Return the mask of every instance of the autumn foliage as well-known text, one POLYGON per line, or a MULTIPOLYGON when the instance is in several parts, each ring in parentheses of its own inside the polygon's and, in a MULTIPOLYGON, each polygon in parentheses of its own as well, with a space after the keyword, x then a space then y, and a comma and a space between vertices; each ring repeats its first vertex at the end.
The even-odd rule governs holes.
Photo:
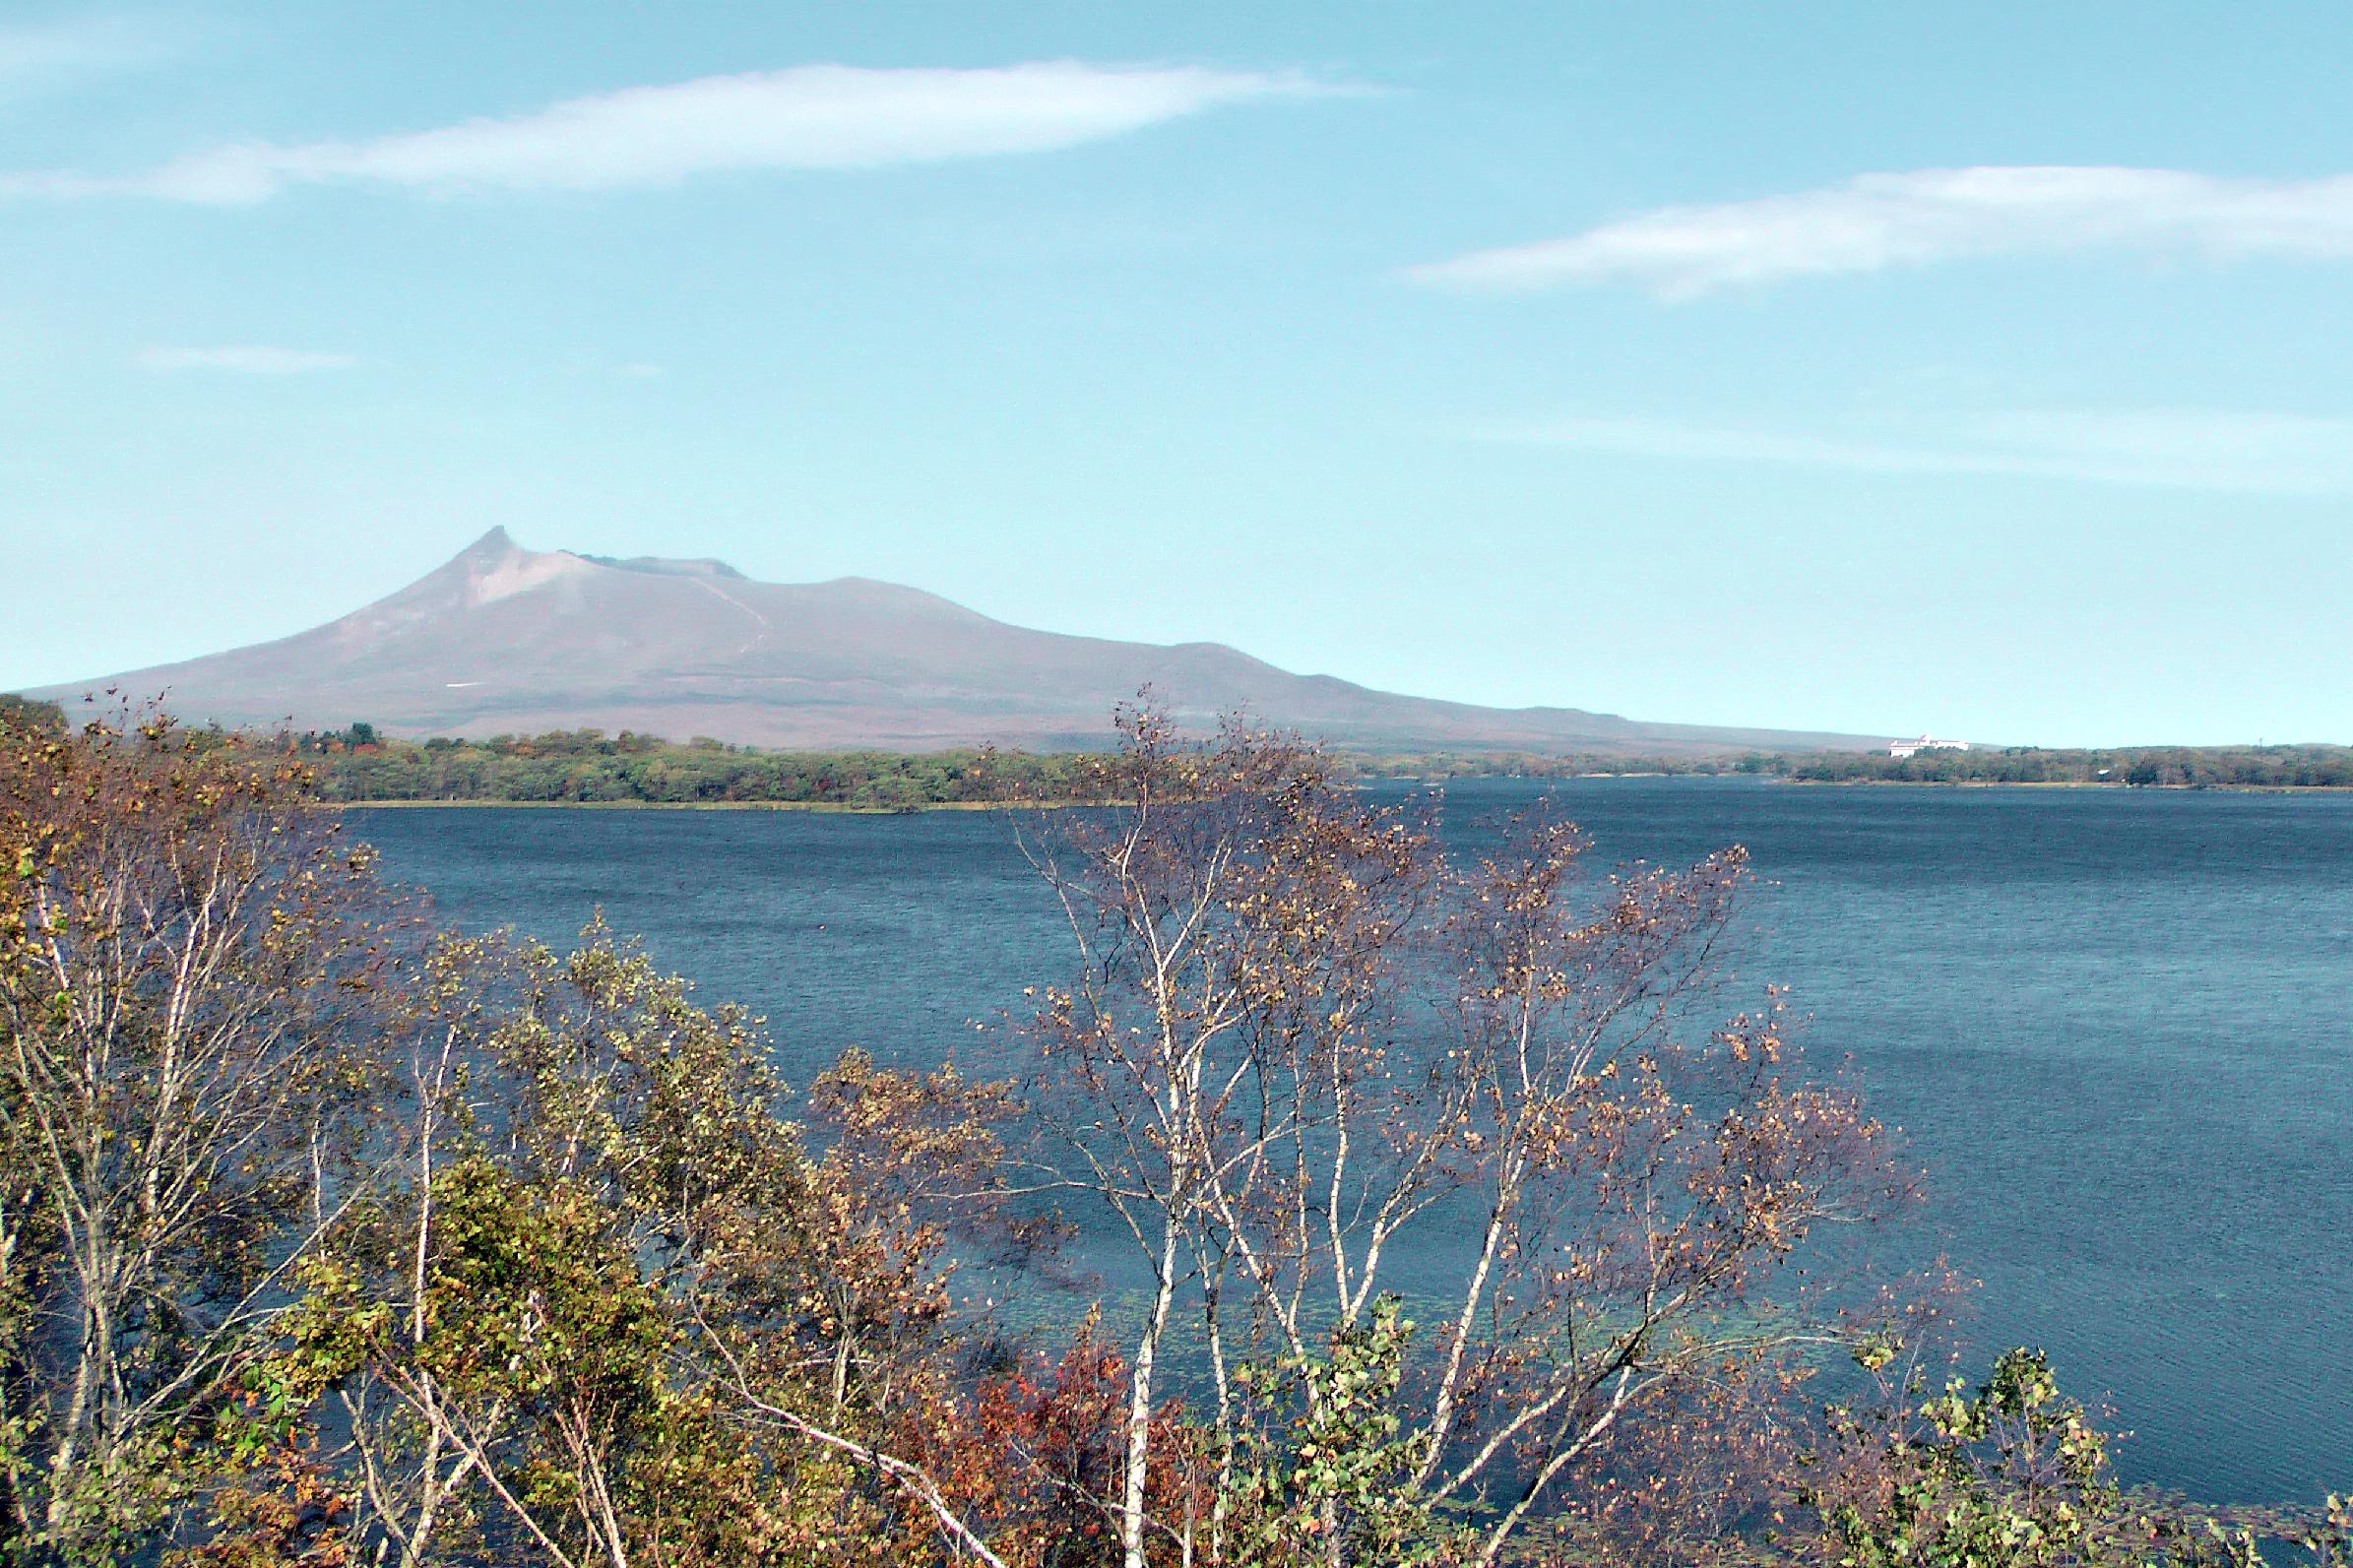
MULTIPOLYGON (((1311 748, 1234 725, 1198 746, 1139 711, 1082 784, 1101 808, 1015 824, 1071 925, 1071 972, 1032 978, 1028 1071, 1000 1082, 850 1054, 798 1092, 777 1080, 758 1021, 696 994, 599 924, 571 952, 424 925, 315 800, 301 754, 125 717, 77 731, 0 713, 0 1564, 179 1563, 190 1568, 985 1563, 1006 1568, 1275 1564, 2253 1562, 2240 1537, 2191 1531, 2116 1492, 2097 1431, 2033 1358, 2006 1358, 1980 1391, 1931 1380, 1926 1315, 1793 1286, 1826 1232, 1871 1223, 1908 1199, 1913 1180, 1849 1081, 1809 1073, 1777 996, 1729 997, 1716 965, 1748 869, 1738 848, 1682 869, 1594 870, 1573 826, 1531 817, 1487 858, 1455 860, 1426 813, 1372 804, 1311 748)), ((2342 1551, 2342 1520, 2315 1527, 2315 1552, 2342 1551)))

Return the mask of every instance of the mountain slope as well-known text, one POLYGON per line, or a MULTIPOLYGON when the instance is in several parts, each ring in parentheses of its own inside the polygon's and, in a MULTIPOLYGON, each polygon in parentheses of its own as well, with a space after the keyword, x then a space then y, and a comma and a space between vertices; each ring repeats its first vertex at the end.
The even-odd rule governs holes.
POLYGON ((1328 676, 1297 676, 1219 644, 1149 645, 1074 637, 1009 626, 919 590, 857 578, 805 585, 756 584, 716 560, 607 559, 519 548, 500 528, 410 587, 334 622, 285 639, 39 693, 55 699, 108 684, 136 697, 167 692, 170 709, 188 721, 333 727, 363 719, 394 734, 474 736, 586 726, 768 746, 922 749, 986 741, 1037 748, 1103 744, 1113 706, 1148 684, 1179 720, 1194 724, 1240 706, 1264 721, 1355 748, 1704 753, 1759 748, 1861 748, 1869 737, 1645 723, 1564 708, 1494 709, 1381 693, 1328 676))

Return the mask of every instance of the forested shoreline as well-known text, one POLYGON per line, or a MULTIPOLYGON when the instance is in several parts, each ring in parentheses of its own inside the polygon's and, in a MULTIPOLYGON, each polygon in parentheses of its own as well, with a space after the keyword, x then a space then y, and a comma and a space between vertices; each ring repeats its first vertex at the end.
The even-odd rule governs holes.
MULTIPOLYGON (((826 805, 874 810, 1088 799, 1089 754, 964 749, 920 753, 867 750, 825 752, 773 751, 588 730, 476 741, 384 739, 366 725, 343 731, 303 734, 295 744, 317 763, 324 797, 349 802, 433 801, 826 805)), ((2353 787, 2353 748, 2332 746, 2155 747, 2101 749, 2016 748, 1926 751, 1904 759, 1874 753, 1749 754, 1723 757, 1498 754, 1334 753, 1335 772, 1358 781, 1444 782, 1472 778, 1764 777, 1807 783, 1999 784, 2134 787, 2301 789, 2353 787)))
MULTIPOLYGON (((1088 801, 1092 751, 1033 753, 971 747, 917 753, 877 748, 828 751, 768 750, 700 739, 678 742, 645 734, 585 729, 473 739, 390 737, 363 721, 341 729, 246 735, 251 743, 286 746, 311 768, 320 799, 347 804, 457 803, 819 806, 867 812, 1088 801)), ((1874 752, 1752 753, 1721 756, 1574 754, 1333 752, 1328 765, 1351 780, 1430 783, 1478 778, 1758 777, 1812 784, 2045 784, 2124 787, 2294 789, 2353 787, 2353 746, 2277 746, 1936 749, 1901 758, 1874 752)), ((57 707, 0 694, 0 715, 15 713, 27 721, 65 724, 57 707)))
MULTIPOLYGON (((1100 752, 1075 751, 1041 753, 965 747, 931 752, 768 750, 700 740, 678 743, 641 734, 579 730, 474 740, 386 738, 368 724, 356 724, 343 731, 304 732, 290 741, 317 771, 323 797, 348 803, 445 802, 709 805, 817 805, 884 811, 942 806, 1093 801, 1100 752)), ((1469 777, 1708 774, 1762 771, 1765 760, 1576 756, 1333 753, 1329 762, 1336 774, 1352 779, 1434 782, 1469 777)))
POLYGON ((2064 784, 2140 787, 2299 789, 2353 787, 2353 747, 2321 745, 2216 747, 2148 746, 2108 749, 1983 748, 1926 750, 1905 758, 1867 753, 1822 753, 1781 760, 1773 771, 1805 783, 1858 783, 2064 784))
POLYGON ((1068 970, 1032 977, 1003 1079, 843 1054, 805 1087, 779 1081, 761 1026, 593 924, 570 950, 432 925, 318 792, 308 757, 146 719, 71 730, 23 710, 0 714, 0 1562, 32 1568, 358 1568, 969 1564, 1005 1568, 1341 1568, 1345 1565, 2259 1568, 2259 1533, 2342 1568, 2353 1519, 2337 1502, 2255 1519, 2121 1490, 2100 1425, 2028 1348, 1968 1379, 1950 1365, 1951 1313, 1971 1288, 1937 1262, 1820 1289, 1818 1237, 1908 1213, 1923 1181, 1847 1073, 1814 1073, 1775 991, 1725 1018, 1711 983, 1749 871, 1737 846, 1685 866, 1603 873, 1569 823, 1529 815, 1502 852, 1458 864, 1412 805, 1371 799, 1320 750, 1234 725, 1195 745, 1139 712, 1072 779, 1103 810, 1008 823, 1071 921, 1068 970), (1081 1212, 1134 1242, 1120 1284, 1071 1267, 1064 1246, 1081 1212), (1014 1319, 998 1303, 1016 1285, 1057 1304, 1014 1319))

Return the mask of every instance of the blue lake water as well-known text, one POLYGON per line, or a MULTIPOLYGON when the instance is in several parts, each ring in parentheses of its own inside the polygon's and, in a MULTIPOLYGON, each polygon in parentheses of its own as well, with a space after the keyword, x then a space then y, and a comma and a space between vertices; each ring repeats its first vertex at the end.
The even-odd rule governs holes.
MULTIPOLYGON (((1604 860, 1688 860, 1733 841, 1749 846, 1761 883, 1747 908, 1738 977, 1790 985, 1817 1060, 1851 1053, 1877 1113, 1903 1128, 1935 1193, 1894 1250, 1923 1263, 1940 1251, 1983 1285, 1969 1331, 1978 1345, 2041 1344, 2077 1392, 2106 1391, 2132 1439, 2121 1455, 2126 1474, 2224 1501, 2304 1501, 2353 1486, 2353 796, 2077 790, 1797 787, 1745 780, 1591 780, 1556 786, 1604 860)), ((396 878, 431 888, 449 919, 567 940, 598 907, 714 1000, 739 999, 767 1017, 785 1068, 799 1082, 850 1042, 908 1063, 938 1058, 1037 982, 1066 975, 1067 932, 998 818, 974 812, 879 817, 788 812, 406 809, 350 814, 396 878)), ((1536 784, 1479 780, 1448 789, 1449 837, 1472 838, 1474 818, 1532 799, 1536 784)))

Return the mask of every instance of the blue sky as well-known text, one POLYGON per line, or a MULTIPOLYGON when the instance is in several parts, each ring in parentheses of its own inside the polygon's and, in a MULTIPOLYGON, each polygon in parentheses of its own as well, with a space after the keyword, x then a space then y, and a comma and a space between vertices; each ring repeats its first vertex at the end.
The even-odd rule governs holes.
POLYGON ((918 584, 1011 621, 1096 635, 1228 641, 1290 667, 1474 702, 1569 704, 1640 717, 2063 743, 2352 739, 2353 121, 2342 109, 2353 11, 2340 6, 936 5, 255 3, 103 9, 0 5, 0 542, 17 611, 0 624, 0 687, 73 679, 296 631, 399 587, 498 523, 535 547, 719 556, 772 581, 865 575, 918 584))

